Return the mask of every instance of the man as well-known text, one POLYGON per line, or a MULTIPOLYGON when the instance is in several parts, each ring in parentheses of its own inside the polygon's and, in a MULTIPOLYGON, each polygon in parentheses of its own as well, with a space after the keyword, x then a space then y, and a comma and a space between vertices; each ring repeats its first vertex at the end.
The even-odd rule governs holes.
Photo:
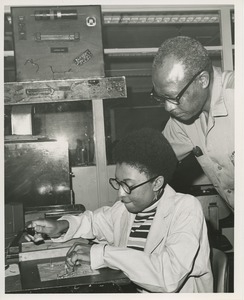
POLYGON ((189 37, 179 36, 167 40, 161 45, 155 57, 152 68, 152 75, 153 89, 151 95, 164 106, 171 116, 163 132, 164 136, 168 139, 174 150, 178 159, 181 160, 193 151, 204 172, 220 195, 226 202, 232 211, 234 208, 234 160, 235 156, 234 141, 234 75, 232 71, 222 72, 220 68, 212 66, 207 50, 197 41, 189 37))
POLYGON ((170 145, 161 132, 150 129, 142 129, 131 133, 117 143, 114 152, 114 157, 116 164, 115 177, 109 180, 112 187, 118 191, 118 199, 112 207, 102 207, 93 212, 86 211, 78 216, 65 215, 57 221, 43 220, 32 221, 28 227, 34 227, 35 231, 58 237, 53 241, 62 242, 74 238, 94 239, 99 244, 94 244, 90 248, 78 243, 74 244, 68 252, 66 258, 67 268, 72 268, 78 262, 89 261, 93 270, 105 267, 122 270, 137 286, 139 291, 162 292, 213 292, 213 281, 209 257, 209 245, 205 220, 199 200, 190 195, 177 193, 167 184, 171 179, 177 165, 177 159, 170 145))

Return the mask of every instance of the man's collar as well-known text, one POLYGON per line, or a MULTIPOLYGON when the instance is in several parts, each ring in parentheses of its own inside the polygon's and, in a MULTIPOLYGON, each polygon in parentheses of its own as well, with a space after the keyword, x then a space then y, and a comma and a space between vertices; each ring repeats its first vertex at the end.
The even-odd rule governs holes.
POLYGON ((211 97, 210 111, 210 115, 213 117, 220 116, 225 116, 228 114, 224 101, 223 97, 222 82, 222 73, 220 68, 218 67, 213 67, 213 83, 211 97))

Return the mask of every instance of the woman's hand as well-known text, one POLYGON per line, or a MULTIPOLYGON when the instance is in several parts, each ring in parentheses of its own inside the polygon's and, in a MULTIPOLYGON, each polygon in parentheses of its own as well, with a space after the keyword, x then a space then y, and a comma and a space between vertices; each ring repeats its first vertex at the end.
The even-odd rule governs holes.
POLYGON ((91 245, 84 245, 84 243, 82 243, 76 242, 78 243, 74 243, 74 244, 69 250, 66 255, 66 262, 65 260, 66 265, 69 270, 74 268, 75 265, 81 264, 82 261, 90 262, 90 253, 91 245))
POLYGON ((40 219, 32 221, 31 221, 26 224, 27 234, 25 237, 27 240, 31 240, 35 242, 39 240, 40 240, 40 235, 45 234, 51 237, 58 237, 69 228, 69 224, 68 221, 64 220, 56 221, 58 220, 44 219, 40 219), (32 228, 34 235, 30 234, 28 234, 28 231, 32 228))

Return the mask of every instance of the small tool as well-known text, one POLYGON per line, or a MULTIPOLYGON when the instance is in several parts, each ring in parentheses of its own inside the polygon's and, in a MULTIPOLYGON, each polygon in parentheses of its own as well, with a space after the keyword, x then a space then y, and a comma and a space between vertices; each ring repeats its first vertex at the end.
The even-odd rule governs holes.
POLYGON ((44 237, 41 233, 37 233, 34 228, 35 227, 29 227, 25 228, 24 232, 26 233, 34 238, 33 242, 35 243, 33 244, 39 245, 45 243, 44 241, 44 237))
POLYGON ((35 234, 36 233, 34 227, 27 227, 26 229, 25 227, 25 232, 27 232, 27 234, 32 236, 33 238, 35 234))

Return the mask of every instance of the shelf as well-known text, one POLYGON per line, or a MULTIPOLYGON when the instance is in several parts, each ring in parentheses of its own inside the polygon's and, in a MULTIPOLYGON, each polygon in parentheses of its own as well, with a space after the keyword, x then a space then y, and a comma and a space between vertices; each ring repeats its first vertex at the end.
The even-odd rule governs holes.
MULTIPOLYGON (((119 48, 111 49, 113 48, 109 49, 104 49, 104 53, 105 55, 114 56, 154 56, 156 53, 158 49, 159 48, 119 48)), ((215 52, 219 52, 218 53, 223 50, 223 47, 221 46, 206 46, 208 47, 204 47, 212 54, 214 54, 215 52)), ((10 51, 4 51, 4 57, 13 57, 14 55, 14 51, 12 50, 8 50, 10 51)), ((235 48, 233 44, 232 47, 233 50, 235 48)))

